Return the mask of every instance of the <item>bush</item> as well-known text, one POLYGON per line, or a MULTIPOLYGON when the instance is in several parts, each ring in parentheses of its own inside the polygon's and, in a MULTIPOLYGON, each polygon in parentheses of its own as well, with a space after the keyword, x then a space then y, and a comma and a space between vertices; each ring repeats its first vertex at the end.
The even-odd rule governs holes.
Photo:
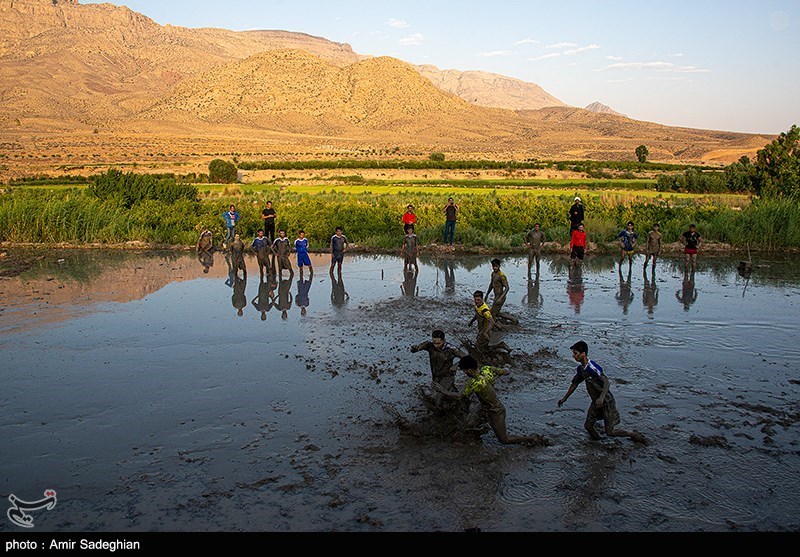
POLYGON ((229 183, 235 183, 238 179, 238 171, 236 167, 233 163, 225 161, 221 159, 213 159, 209 165, 209 179, 211 183, 220 183, 224 184, 229 183))

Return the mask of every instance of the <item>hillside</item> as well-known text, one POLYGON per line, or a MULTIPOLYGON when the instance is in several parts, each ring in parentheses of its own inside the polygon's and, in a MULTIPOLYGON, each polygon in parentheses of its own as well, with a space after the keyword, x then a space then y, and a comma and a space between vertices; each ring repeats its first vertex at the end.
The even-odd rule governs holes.
POLYGON ((625 115, 618 112, 614 110, 610 107, 599 102, 596 101, 585 107, 585 110, 595 113, 604 114, 610 114, 624 117, 625 115))

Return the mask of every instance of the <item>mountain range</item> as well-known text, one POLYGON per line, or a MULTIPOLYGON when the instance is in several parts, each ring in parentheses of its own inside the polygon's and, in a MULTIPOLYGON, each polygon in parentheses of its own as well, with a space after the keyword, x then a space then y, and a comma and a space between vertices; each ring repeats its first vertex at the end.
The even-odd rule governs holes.
POLYGON ((399 146, 422 153, 435 149, 456 153, 522 157, 632 159, 635 146, 646 143, 654 160, 728 162, 763 146, 770 138, 747 134, 671 127, 629 119, 596 102, 584 109, 568 106, 535 84, 487 72, 444 70, 429 65, 415 66, 394 58, 359 55, 348 45, 305 34, 283 31, 232 31, 212 28, 192 29, 158 23, 121 5, 80 3, 76 0, 0 0, 0 154, 22 150, 73 149, 85 144, 110 154, 116 140, 125 152, 157 140, 163 150, 179 144, 185 152, 212 143, 217 150, 239 149, 251 139, 261 152, 325 146, 399 146))

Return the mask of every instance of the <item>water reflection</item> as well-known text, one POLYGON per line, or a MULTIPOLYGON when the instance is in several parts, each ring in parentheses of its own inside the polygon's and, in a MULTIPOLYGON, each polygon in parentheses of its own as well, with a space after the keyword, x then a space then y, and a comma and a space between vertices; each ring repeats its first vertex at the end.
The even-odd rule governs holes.
POLYGON ((451 296, 455 294, 455 263, 449 259, 444 261, 445 287, 445 295, 451 296))
POLYGON ((213 251, 208 251, 202 250, 197 253, 198 262, 199 261, 203 268, 203 273, 208 275, 210 269, 213 265, 213 251))
POLYGON ((293 297, 291 291, 292 281, 292 277, 287 279, 281 278, 279 285, 278 298, 277 304, 275 306, 281 313, 281 318, 285 320, 288 318, 288 311, 292 308, 293 297))
POLYGON ((334 307, 343 308, 349 300, 350 297, 346 290, 341 274, 335 277, 333 272, 330 273, 331 283, 331 302, 334 307))
POLYGON ((648 315, 653 315, 655 307, 658 303, 658 288, 656 280, 655 266, 649 279, 646 265, 643 270, 643 278, 644 282, 642 296, 643 305, 647 309, 648 315))
POLYGON ((313 280, 313 274, 309 275, 309 279, 304 279, 301 271, 300 278, 297 282, 297 293, 294 300, 296 306, 300 308, 300 312, 303 317, 307 314, 307 309, 310 303, 309 295, 313 280))
POLYGON ((418 271, 413 271, 409 270, 409 271, 404 272, 404 281, 401 285, 401 291, 404 296, 415 297, 419 295, 419 289, 417 285, 418 271))
POLYGON ((259 283, 258 295, 250 302, 256 310, 261 313, 261 320, 263 321, 267 319, 267 314, 272 308, 275 302, 274 290, 276 286, 275 279, 272 275, 267 275, 266 282, 263 276, 259 283))
POLYGON ((695 272, 690 272, 692 273, 684 275, 681 289, 676 291, 676 298, 684 307, 684 311, 689 311, 691 307, 696 301, 698 296, 698 292, 695 288, 695 272))
POLYGON ((580 314, 581 307, 584 301, 585 293, 583 279, 583 265, 571 265, 569 268, 569 278, 567 284, 567 291, 570 305, 573 307, 576 315, 580 314))
POLYGON ((629 308, 634 298, 634 295, 631 288, 631 274, 632 272, 630 264, 628 267, 627 276, 623 278, 622 266, 620 266, 618 270, 619 284, 619 290, 616 296, 618 304, 622 307, 624 316, 628 314, 629 308))
POLYGON ((530 309, 537 310, 543 306, 543 297, 540 291, 540 285, 539 274, 537 273, 534 280, 528 276, 527 285, 527 291, 522 300, 522 304, 527 304, 530 309))
POLYGON ((243 309, 247 306, 246 293, 246 283, 247 281, 246 274, 241 278, 238 274, 234 274, 234 279, 232 301, 233 307, 237 309, 237 314, 239 317, 243 316, 243 309))

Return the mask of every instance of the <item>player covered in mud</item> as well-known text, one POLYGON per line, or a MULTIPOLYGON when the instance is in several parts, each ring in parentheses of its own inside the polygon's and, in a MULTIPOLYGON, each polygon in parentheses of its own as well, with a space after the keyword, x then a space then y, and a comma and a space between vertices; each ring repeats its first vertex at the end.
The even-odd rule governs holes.
POLYGON ((339 276, 341 276, 342 270, 342 265, 345 253, 349 245, 347 238, 343 233, 342 227, 336 227, 335 234, 330 238, 331 261, 329 273, 333 277, 334 268, 337 268, 339 276))
POLYGON ((480 409, 468 425, 474 427, 488 421, 498 440, 504 444, 512 444, 529 443, 539 445, 549 445, 547 439, 539 435, 523 436, 510 436, 507 431, 506 424, 506 408, 499 399, 494 388, 495 377, 507 374, 505 370, 489 366, 484 366, 479 369, 478 363, 472 356, 466 356, 460 359, 458 366, 468 377, 463 393, 447 390, 437 383, 433 383, 433 388, 446 397, 455 400, 467 399, 475 394, 480 402, 480 409))
POLYGON ((196 244, 196 253, 199 261, 203 266, 203 272, 207 274, 213 264, 213 254, 214 250, 213 241, 213 235, 211 231, 206 228, 201 234, 196 244))
POLYGON ((489 286, 487 289, 487 298, 489 293, 494 293, 494 301, 491 308, 491 313, 495 320, 508 324, 518 324, 518 320, 512 316, 501 311, 509 291, 509 284, 506 276, 501 269, 501 261, 496 258, 491 261, 493 271, 490 278, 489 286))
POLYGON ((268 237, 266 237, 263 229, 259 229, 251 245, 251 249, 255 252, 259 267, 260 275, 263 279, 264 275, 270 273, 270 256, 273 254, 272 249, 272 244, 268 237))
POLYGON ((533 264, 535 260, 536 266, 536 272, 537 276, 539 273, 542 248, 546 240, 544 233, 542 232, 540 223, 535 223, 533 228, 526 233, 525 244, 528 248, 528 276, 530 277, 533 264))
POLYGON ((401 253, 404 257, 404 272, 411 272, 411 267, 414 266, 414 273, 418 273, 419 271, 417 260, 419 249, 419 242, 418 238, 414 232, 414 228, 412 224, 406 224, 405 229, 406 233, 404 237, 401 253))
POLYGON ((592 440, 600 440, 601 438, 595 427, 596 422, 602 420, 604 423, 606 435, 616 437, 628 437, 638 443, 647 444, 645 437, 639 433, 616 429, 620 419, 615 400, 610 390, 610 381, 598 364, 588 358, 588 346, 586 342, 580 341, 571 346, 573 357, 579 363, 576 373, 568 390, 564 397, 558 401, 558 408, 562 406, 582 382, 586 383, 588 393, 592 401, 589 407, 584 425, 592 440))
POLYGON ((247 275, 244 254, 245 247, 238 233, 234 235, 233 241, 230 245, 230 247, 232 266, 235 274, 238 276, 238 272, 241 270, 245 279, 247 275))
POLYGON ((294 272, 289 257, 291 250, 290 240, 286 236, 286 231, 282 228, 279 232, 279 236, 273 243, 273 250, 276 255, 277 261, 276 260, 277 274, 282 279, 284 270, 288 270, 290 274, 290 281, 294 274, 294 272))
POLYGON ((468 355, 466 352, 450 344, 445 341, 445 333, 440 330, 433 330, 431 340, 416 345, 412 345, 410 349, 413 354, 422 351, 428 352, 432 377, 432 381, 440 385, 450 392, 454 389, 456 367, 454 365, 455 358, 462 358, 468 355))
POLYGON ((475 308, 475 314, 467 325, 471 327, 473 323, 478 322, 478 332, 475 345, 480 349, 484 349, 488 347, 490 339, 490 334, 495 325, 495 321, 492 312, 484 300, 484 293, 481 291, 475 291, 473 297, 475 308))

